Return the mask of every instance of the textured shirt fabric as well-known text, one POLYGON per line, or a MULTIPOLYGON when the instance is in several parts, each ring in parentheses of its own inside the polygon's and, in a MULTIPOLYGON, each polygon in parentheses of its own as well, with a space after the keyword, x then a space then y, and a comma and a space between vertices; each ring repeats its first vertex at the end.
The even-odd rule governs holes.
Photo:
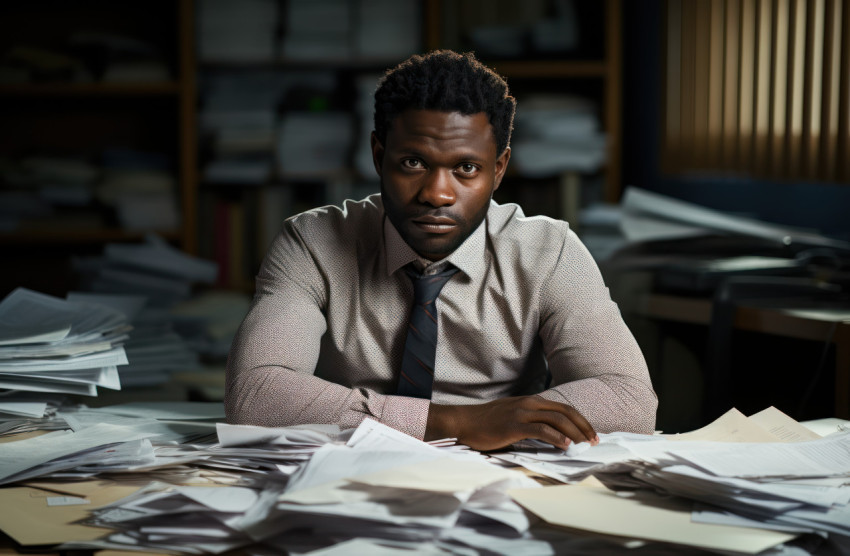
POLYGON ((225 405, 228 421, 274 427, 319 422, 354 428, 367 416, 420 439, 424 437, 430 401, 395 395, 414 289, 403 267, 412 262, 425 273, 439 273, 449 263, 460 269, 444 286, 437 301, 439 327, 432 401, 438 404, 474 404, 509 396, 534 393, 575 407, 599 432, 624 431, 652 433, 657 403, 643 355, 610 296, 595 262, 566 222, 539 216, 525 217, 518 205, 491 203, 485 221, 449 257, 434 263, 420 258, 403 240, 385 216, 379 193, 363 200, 310 210, 286 220, 258 272, 254 301, 234 340, 228 361, 225 405))

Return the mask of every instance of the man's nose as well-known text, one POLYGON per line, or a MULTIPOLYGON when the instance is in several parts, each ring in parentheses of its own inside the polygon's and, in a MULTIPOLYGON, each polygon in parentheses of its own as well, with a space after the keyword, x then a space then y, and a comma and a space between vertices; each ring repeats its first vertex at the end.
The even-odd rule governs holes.
POLYGON ((429 204, 436 207, 452 205, 456 200, 456 195, 453 180, 452 172, 449 170, 436 169, 429 172, 424 178, 418 196, 420 202, 429 204))

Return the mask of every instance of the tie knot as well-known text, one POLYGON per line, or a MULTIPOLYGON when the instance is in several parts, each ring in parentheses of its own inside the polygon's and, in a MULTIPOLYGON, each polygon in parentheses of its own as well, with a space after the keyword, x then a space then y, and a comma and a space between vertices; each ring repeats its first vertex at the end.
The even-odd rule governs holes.
POLYGON ((409 267, 405 269, 407 273, 412 279, 414 287, 414 302, 420 304, 434 301, 439 295, 440 291, 446 283, 459 269, 450 265, 444 270, 435 274, 421 274, 409 267))

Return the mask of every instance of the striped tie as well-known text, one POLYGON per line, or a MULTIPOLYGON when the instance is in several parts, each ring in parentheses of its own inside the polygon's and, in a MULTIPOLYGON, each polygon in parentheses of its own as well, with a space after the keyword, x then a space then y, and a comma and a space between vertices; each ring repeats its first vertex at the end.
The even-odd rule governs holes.
POLYGON ((459 270, 455 267, 450 266, 445 270, 435 275, 421 275, 409 267, 404 270, 413 279, 414 289, 414 301, 409 322, 397 393, 404 396, 430 399, 434 374, 438 326, 438 316, 436 306, 436 301, 442 288, 452 275, 459 270))

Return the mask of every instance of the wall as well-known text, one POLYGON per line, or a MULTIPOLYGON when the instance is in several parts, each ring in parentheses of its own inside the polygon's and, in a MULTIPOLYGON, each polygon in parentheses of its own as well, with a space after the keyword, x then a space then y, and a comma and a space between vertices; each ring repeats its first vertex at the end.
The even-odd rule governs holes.
POLYGON ((839 239, 850 239, 850 184, 773 182, 753 179, 733 179, 718 177, 677 177, 661 175, 659 165, 660 124, 662 120, 661 105, 663 18, 663 0, 642 0, 624 3, 624 108, 623 175, 624 185, 632 185, 700 204, 715 209, 742 214, 781 224, 813 228, 839 239))

